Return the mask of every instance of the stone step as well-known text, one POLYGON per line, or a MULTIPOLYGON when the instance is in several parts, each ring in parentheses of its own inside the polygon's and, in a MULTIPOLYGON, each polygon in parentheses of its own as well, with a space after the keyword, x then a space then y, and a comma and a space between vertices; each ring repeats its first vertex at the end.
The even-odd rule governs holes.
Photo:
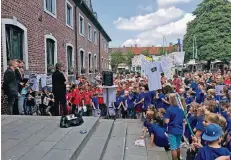
POLYGON ((109 140, 109 142, 103 158, 103 160, 122 160, 124 159, 125 145, 126 140, 127 124, 121 121, 117 122, 117 119, 114 124, 114 125, 111 136, 109 140))
POLYGON ((59 128, 60 117, 53 117, 25 116, 8 116, 0 120, 4 123, 6 127, 2 128, 2 132, 5 136, 5 140, 6 141, 2 142, 1 157, 4 160, 42 160, 49 160, 53 159, 58 160, 75 160, 86 144, 97 126, 99 122, 99 118, 89 117, 83 117, 84 122, 81 126, 66 128, 59 128), (81 134, 80 131, 83 130, 87 130, 87 134, 81 134), (19 122, 21 123, 16 123, 15 121, 19 122))
POLYGON ((100 120, 99 124, 95 131, 90 138, 86 145, 77 158, 77 160, 101 160, 104 154, 107 147, 108 142, 113 128, 114 122, 113 120, 100 120))

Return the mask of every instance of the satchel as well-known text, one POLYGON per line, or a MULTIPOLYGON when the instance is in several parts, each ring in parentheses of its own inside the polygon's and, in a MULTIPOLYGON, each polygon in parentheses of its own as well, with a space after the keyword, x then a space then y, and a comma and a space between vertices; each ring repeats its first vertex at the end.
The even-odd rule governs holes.
POLYGON ((80 114, 76 113, 77 114, 66 115, 68 116, 62 116, 60 122, 60 128, 66 128, 74 126, 78 126, 82 124, 83 123, 84 123, 82 116, 80 114))

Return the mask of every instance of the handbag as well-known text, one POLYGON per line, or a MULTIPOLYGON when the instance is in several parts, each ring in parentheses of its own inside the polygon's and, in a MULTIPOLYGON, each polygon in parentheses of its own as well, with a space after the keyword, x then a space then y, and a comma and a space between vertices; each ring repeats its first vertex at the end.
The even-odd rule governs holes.
POLYGON ((77 113, 69 115, 65 116, 62 116, 60 120, 60 128, 66 128, 74 126, 79 126, 83 123, 84 123, 83 119, 81 115, 77 113))
POLYGON ((194 160, 196 155, 196 150, 195 152, 192 148, 188 148, 187 152, 185 153, 187 153, 186 160, 194 160))

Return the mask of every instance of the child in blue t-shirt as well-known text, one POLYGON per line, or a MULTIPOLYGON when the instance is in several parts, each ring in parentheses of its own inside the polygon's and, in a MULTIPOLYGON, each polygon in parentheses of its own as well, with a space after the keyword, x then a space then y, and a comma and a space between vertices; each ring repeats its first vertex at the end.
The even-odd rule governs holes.
POLYGON ((118 118, 120 118, 121 114, 121 110, 124 106, 124 101, 125 101, 123 96, 121 96, 119 91, 117 91, 116 100, 115 104, 114 102, 114 107, 117 119, 118 118))
POLYGON ((230 153, 228 149, 224 148, 219 145, 221 143, 222 129, 219 125, 215 124, 209 124, 205 129, 205 131, 203 135, 202 134, 202 139, 206 141, 207 143, 208 144, 201 148, 200 148, 198 153, 196 156, 195 160, 214 160, 218 158, 219 157, 223 156, 227 156, 227 159, 231 158, 230 157, 230 153))
POLYGON ((98 94, 96 93, 94 93, 92 99, 92 107, 93 111, 92 109, 92 115, 95 116, 96 116, 96 112, 98 111, 99 107, 98 94))
POLYGON ((189 110, 191 104, 194 100, 193 101, 193 97, 192 97, 190 92, 187 92, 186 95, 186 99, 185 99, 187 107, 187 112, 188 114, 189 110))
POLYGON ((203 102, 204 102, 205 96, 205 94, 203 89, 203 85, 201 82, 198 86, 198 87, 195 91, 195 101, 200 104, 203 102))
POLYGON ((165 130, 168 136, 171 151, 172 155, 172 159, 175 160, 180 159, 180 148, 181 140, 183 133, 183 126, 184 118, 185 118, 183 110, 179 108, 176 98, 176 94, 172 93, 169 96, 170 107, 168 108, 164 117, 165 117, 166 130, 165 130))

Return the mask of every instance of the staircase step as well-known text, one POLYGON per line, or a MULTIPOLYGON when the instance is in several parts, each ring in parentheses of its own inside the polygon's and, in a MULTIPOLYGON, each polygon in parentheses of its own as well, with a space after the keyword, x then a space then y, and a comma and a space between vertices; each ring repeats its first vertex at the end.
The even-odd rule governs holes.
POLYGON ((115 121, 109 120, 100 120, 99 124, 95 131, 90 138, 86 145, 77 158, 77 160, 93 160, 91 159, 97 160, 101 160, 105 152, 112 130, 114 122, 115 121))
POLYGON ((117 120, 114 124, 114 125, 111 136, 109 140, 109 142, 103 158, 103 160, 123 160, 124 158, 125 144, 126 138, 127 124, 123 122, 117 122, 117 120))

